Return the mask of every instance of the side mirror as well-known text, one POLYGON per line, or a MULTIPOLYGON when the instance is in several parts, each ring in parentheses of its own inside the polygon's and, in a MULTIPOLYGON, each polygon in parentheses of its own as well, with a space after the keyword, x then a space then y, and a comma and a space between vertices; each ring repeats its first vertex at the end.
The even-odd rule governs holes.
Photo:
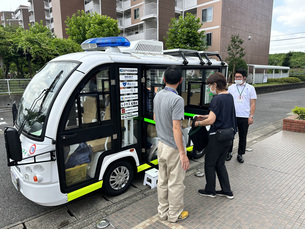
POLYGON ((9 127, 7 127, 4 132, 5 142, 6 149, 7 153, 8 166, 16 165, 17 163, 17 162, 22 160, 22 153, 21 144, 18 132, 15 128, 9 127))

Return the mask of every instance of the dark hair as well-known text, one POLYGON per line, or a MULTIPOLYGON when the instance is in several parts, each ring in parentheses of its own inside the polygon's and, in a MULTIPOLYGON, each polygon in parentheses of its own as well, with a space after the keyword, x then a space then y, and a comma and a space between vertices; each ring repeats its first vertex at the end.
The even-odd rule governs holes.
POLYGON ((166 83, 170 84, 174 85, 172 84, 178 84, 176 83, 180 82, 182 76, 181 69, 179 67, 175 66, 170 66, 165 70, 164 75, 164 76, 166 83))
POLYGON ((210 75, 207 80, 207 84, 211 84, 216 83, 217 85, 217 89, 220 90, 225 90, 227 88, 227 84, 225 76, 221 73, 220 72, 216 72, 216 73, 210 75))
POLYGON ((243 77, 247 77, 247 71, 244 69, 237 69, 235 72, 235 74, 238 73, 242 75, 243 77))

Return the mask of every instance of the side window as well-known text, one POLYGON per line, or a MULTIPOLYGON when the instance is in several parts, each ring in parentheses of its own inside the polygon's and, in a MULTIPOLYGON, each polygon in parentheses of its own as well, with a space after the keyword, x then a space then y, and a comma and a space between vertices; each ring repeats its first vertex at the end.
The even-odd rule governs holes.
POLYGON ((93 140, 70 145, 64 147, 65 176, 66 180, 66 186, 70 186, 84 181, 89 180, 95 177, 96 170, 99 157, 104 151, 111 150, 111 136, 93 140))
POLYGON ((200 107, 210 103, 213 97, 213 93, 210 93, 208 85, 206 84, 206 80, 212 73, 220 71, 217 69, 188 69, 183 71, 183 76, 184 74, 183 81, 181 87, 181 96, 183 97, 185 104, 185 106, 191 106, 200 107))
POLYGON ((202 12, 202 22, 209 22, 213 21, 213 7, 211 7, 209 8, 203 9, 202 12))
POLYGON ((216 72, 219 72, 219 69, 205 69, 203 73, 203 76, 205 84, 205 93, 203 93, 203 103, 206 104, 210 103, 214 95, 211 93, 209 87, 206 83, 207 77, 208 79, 210 75, 216 72))
POLYGON ((212 33, 207 33, 205 38, 207 46, 212 46, 212 33))
POLYGON ((68 129, 77 128, 83 125, 102 122, 111 119, 110 106, 111 108, 110 99, 110 91, 109 69, 103 69, 103 70, 96 72, 85 84, 76 98, 74 104, 70 110, 68 119, 66 123, 66 130, 68 129))
POLYGON ((145 105, 145 111, 146 115, 148 113, 152 114, 153 112, 153 101, 155 94, 161 90, 162 90, 163 86, 164 86, 163 75, 165 69, 148 69, 146 73, 147 77, 146 81, 145 96, 144 95, 145 101, 143 101, 145 105))
MULTIPOLYGON (((162 89, 164 85, 163 76, 165 69, 150 69, 146 71, 146 86, 144 92, 143 100, 144 108, 144 116, 147 118, 152 119, 153 117, 153 100, 155 95, 162 89)), ((152 158, 153 149, 155 149, 158 143, 158 139, 155 125, 147 122, 145 122, 144 129, 145 127, 146 135, 146 149, 147 149, 149 153, 148 157, 148 161, 150 161, 154 158, 152 158)))
POLYGON ((134 18, 135 20, 139 18, 140 16, 139 12, 139 8, 135 9, 134 10, 134 18))
POLYGON ((188 69, 190 70, 185 70, 185 80, 183 80, 183 84, 181 88, 182 88, 181 92, 181 96, 183 97, 185 105, 192 105, 199 106, 200 104, 201 91, 202 79, 202 70, 196 69, 188 69), (188 96, 189 98, 189 104, 188 101, 188 96))

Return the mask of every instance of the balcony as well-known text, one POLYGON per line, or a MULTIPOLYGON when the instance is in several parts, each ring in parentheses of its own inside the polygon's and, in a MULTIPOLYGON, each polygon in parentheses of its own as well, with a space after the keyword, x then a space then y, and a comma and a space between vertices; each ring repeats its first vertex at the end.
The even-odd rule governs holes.
POLYGON ((121 26, 125 28, 129 26, 131 26, 131 18, 124 18, 126 19, 122 19, 121 22, 122 23, 121 26))
POLYGON ((52 16, 53 18, 52 13, 45 13, 45 19, 47 20, 51 20, 52 16))
POLYGON ((145 32, 145 39, 148 40, 158 40, 157 34, 157 30, 156 28, 152 28, 150 29, 146 29, 145 32))
POLYGON ((188 0, 184 2, 184 10, 195 7, 197 7, 197 0, 188 0))
POLYGON ((45 2, 44 0, 44 9, 49 10, 52 6, 51 7, 51 2, 49 3, 50 2, 45 2))
POLYGON ((92 12, 94 7, 93 5, 93 1, 89 1, 91 2, 87 2, 87 4, 85 4, 85 12, 89 11, 92 12))
POLYGON ((180 11, 183 10, 183 0, 176 0, 175 3, 175 9, 176 11, 180 11))
POLYGON ((157 18, 157 3, 149 3, 144 5, 144 9, 143 16, 142 15, 141 20, 147 20, 153 18, 157 18))
POLYGON ((29 22, 32 23, 34 23, 35 22, 34 15, 31 15, 29 18, 29 22))
POLYGON ((131 1, 129 0, 125 1, 127 0, 123 1, 125 0, 121 1, 117 1, 116 6, 116 10, 119 12, 124 11, 131 8, 131 1))
POLYGON ((140 32, 136 34, 130 34, 128 33, 125 35, 128 40, 130 41, 141 40, 145 39, 145 34, 144 32, 140 32))

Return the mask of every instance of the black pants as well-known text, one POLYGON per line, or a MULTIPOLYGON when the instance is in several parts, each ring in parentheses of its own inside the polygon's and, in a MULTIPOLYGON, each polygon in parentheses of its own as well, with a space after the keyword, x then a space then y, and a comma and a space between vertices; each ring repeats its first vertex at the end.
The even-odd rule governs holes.
POLYGON ((208 192, 215 193, 216 179, 216 173, 218 178, 221 188, 223 192, 231 192, 230 181, 229 183, 229 178, 225 164, 225 159, 229 148, 232 143, 232 141, 221 142, 221 143, 217 141, 216 135, 211 135, 209 141, 208 145, 205 149, 205 166, 204 164, 205 172, 206 183, 205 190, 208 192))
MULTIPOLYGON (((246 145, 247 141, 247 135, 249 126, 248 122, 248 118, 241 118, 237 117, 237 126, 239 138, 238 154, 241 155, 245 154, 246 145)), ((233 148, 233 141, 232 144, 228 152, 232 152, 233 148)))

